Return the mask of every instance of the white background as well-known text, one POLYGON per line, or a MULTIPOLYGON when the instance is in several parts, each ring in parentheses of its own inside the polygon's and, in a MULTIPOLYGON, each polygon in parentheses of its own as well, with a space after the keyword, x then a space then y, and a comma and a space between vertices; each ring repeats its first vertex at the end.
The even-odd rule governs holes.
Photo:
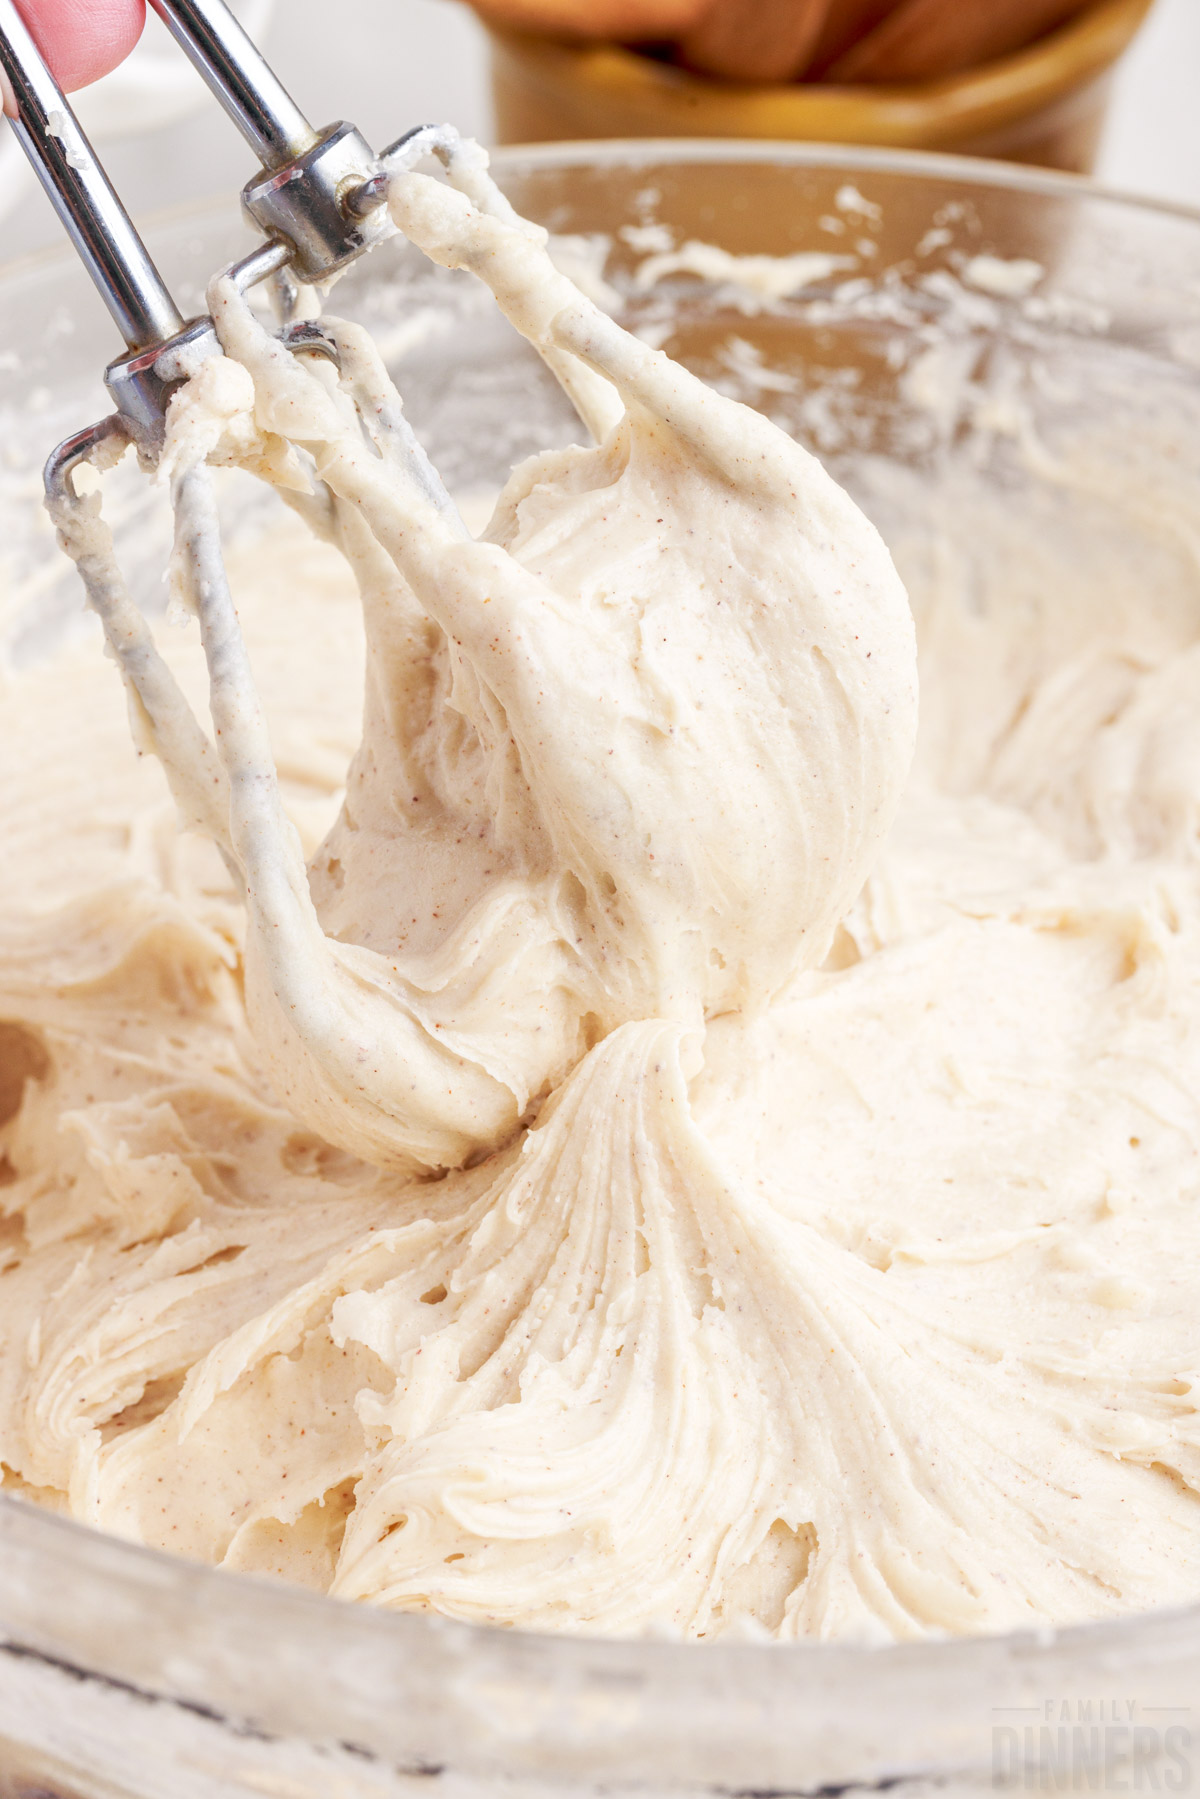
MULTIPOLYGON (((465 132, 488 139, 491 130, 486 47, 482 33, 469 9, 453 0, 279 0, 262 46, 301 106, 317 124, 349 117, 380 147, 415 123, 450 120, 465 132)), ((1145 194, 1200 205, 1200 0, 1158 0, 1146 27, 1120 69, 1098 176, 1105 182, 1145 194)), ((237 191, 252 171, 249 153, 211 100, 199 112, 165 130, 102 145, 102 158, 130 210, 140 216, 174 204, 237 191)), ((58 227, 41 193, 31 187, 16 210, 0 221, 0 262, 58 241, 58 227)), ((165 32, 153 17, 146 33, 165 42, 165 32)))

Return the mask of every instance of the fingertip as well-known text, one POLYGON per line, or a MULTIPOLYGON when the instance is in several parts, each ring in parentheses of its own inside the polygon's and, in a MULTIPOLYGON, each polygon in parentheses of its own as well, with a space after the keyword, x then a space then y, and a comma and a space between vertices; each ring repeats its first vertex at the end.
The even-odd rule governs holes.
MULTIPOLYGON (((17 0, 18 6, 36 46, 66 93, 86 86, 118 66, 135 46, 143 29, 145 17, 144 0, 17 0)), ((13 110, 5 88, 5 111, 13 110)))

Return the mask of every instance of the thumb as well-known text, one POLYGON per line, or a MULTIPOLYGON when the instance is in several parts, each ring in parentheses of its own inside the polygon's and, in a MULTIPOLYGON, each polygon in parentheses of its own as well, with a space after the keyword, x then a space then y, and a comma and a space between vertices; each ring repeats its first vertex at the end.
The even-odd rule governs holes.
MULTIPOLYGON (((88 85, 118 65, 138 42, 144 23, 144 0, 16 0, 18 9, 41 54, 63 89, 69 92, 88 85)), ((12 94, 5 77, 0 73, 0 88, 6 113, 14 112, 12 94)))

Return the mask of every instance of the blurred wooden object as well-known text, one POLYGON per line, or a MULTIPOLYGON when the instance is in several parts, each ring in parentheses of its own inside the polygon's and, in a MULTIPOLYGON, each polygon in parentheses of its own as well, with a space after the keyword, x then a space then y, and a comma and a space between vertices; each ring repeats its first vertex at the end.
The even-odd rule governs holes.
POLYGON ((697 26, 678 40, 678 58, 686 67, 730 80, 778 82, 792 79, 797 71, 806 68, 831 8, 835 8, 839 0, 720 0, 708 7, 697 26))
POLYGON ((480 0, 477 9, 489 24, 512 30, 584 39, 605 39, 623 42, 674 41, 697 27, 714 0, 480 0))
POLYGON ((1088 0, 1008 0, 1000 7, 991 0, 904 0, 863 36, 851 44, 823 71, 823 78, 839 84, 870 82, 890 83, 929 80, 984 65, 1032 44, 1087 8, 1088 0))
POLYGON ((597 42, 656 45, 682 67, 733 82, 831 81, 838 85, 931 80, 992 61, 1025 48, 1087 8, 1094 0, 471 0, 486 22, 500 29, 597 42))
POLYGON ((503 143, 615 137, 738 137, 890 145, 996 157, 1087 173, 1091 170, 1102 129, 1112 69, 1148 12, 1152 0, 1091 0, 1080 13, 1032 45, 984 65, 931 80, 884 84, 786 83, 750 85, 709 78, 615 45, 570 43, 491 28, 493 85, 498 140, 503 143))
MULTIPOLYGON (((930 80, 994 61, 1030 45, 1088 7, 1092 0, 699 0, 703 10, 697 24, 677 35, 675 60, 694 71, 740 82, 780 82, 821 79, 840 85, 930 80)), ((479 0, 493 17, 511 24, 514 5, 548 12, 578 0, 479 0)), ((644 24, 657 17, 670 0, 646 0, 644 24)), ((637 38, 670 38, 670 32, 638 26, 637 38)), ((615 4, 632 5, 632 0, 600 0, 593 17, 615 4)), ((604 35, 593 22, 592 36, 604 35)))
POLYGON ((792 70, 792 79, 803 73, 805 79, 818 79, 836 60, 886 19, 903 0, 837 0, 837 4, 831 5, 807 67, 802 71, 792 70))

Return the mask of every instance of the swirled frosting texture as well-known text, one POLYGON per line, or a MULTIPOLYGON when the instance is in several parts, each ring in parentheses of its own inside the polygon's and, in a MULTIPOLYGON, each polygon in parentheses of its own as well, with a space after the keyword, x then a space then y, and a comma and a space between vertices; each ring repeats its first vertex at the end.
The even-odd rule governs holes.
POLYGON ((518 468, 481 539, 470 538, 410 439, 370 341, 331 320, 340 373, 283 351, 226 283, 210 296, 225 348, 175 403, 167 461, 178 503, 177 581, 201 628, 164 663, 101 569, 105 547, 89 502, 59 517, 127 680, 139 741, 161 757, 186 834, 153 760, 133 760, 113 673, 80 648, 11 684, 2 838, 16 881, 1 918, 0 1461, 5 1486, 135 1539, 369 1601, 536 1629, 889 1639, 1105 1615, 1200 1591, 1195 1364, 1200 933, 1195 891, 1196 761, 1181 754, 1192 652, 1180 644, 1106 679, 1126 627, 1094 615, 1069 655, 1007 657, 1017 626, 944 600, 932 631, 932 731, 893 828, 915 738, 915 640, 904 592, 875 530, 805 451, 615 327, 567 283, 464 152, 445 183, 404 171, 391 190, 394 219, 431 257, 479 274, 571 393, 598 441, 518 468), (240 621, 212 536, 211 462, 246 466, 290 494, 303 519, 232 558, 240 621), (1023 662, 1005 753, 970 780, 947 721, 982 716, 996 668, 1023 662), (1039 748, 1071 726, 1073 751, 1046 793, 1039 748))

